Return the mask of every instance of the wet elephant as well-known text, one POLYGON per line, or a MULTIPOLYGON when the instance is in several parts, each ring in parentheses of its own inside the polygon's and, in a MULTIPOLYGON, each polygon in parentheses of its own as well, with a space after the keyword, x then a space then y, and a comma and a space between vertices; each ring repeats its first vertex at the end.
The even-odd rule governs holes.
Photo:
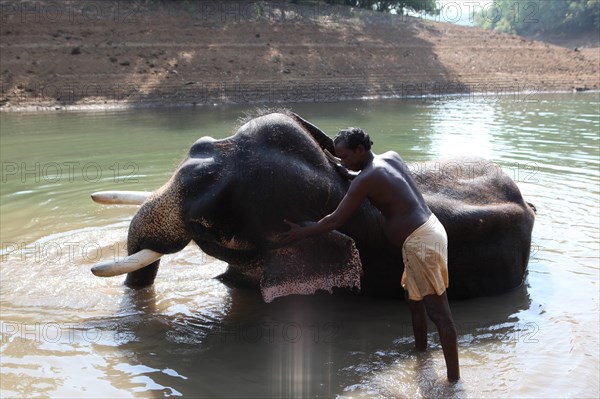
MULTIPOLYGON (((95 274, 109 276, 128 273, 125 284, 131 287, 143 287, 153 284, 159 265, 159 255, 180 251, 192 240, 206 253, 228 263, 228 270, 220 277, 227 282, 260 288, 266 302, 288 294, 310 294, 320 289, 330 291, 335 287, 355 287, 365 294, 401 296, 400 280, 404 268, 400 252, 387 241, 382 230, 382 215, 368 201, 364 202, 358 212, 338 231, 283 247, 277 244, 276 236, 287 229, 282 219, 314 221, 333 211, 351 183, 337 172, 323 150, 334 151, 332 140, 315 126, 293 113, 271 113, 251 119, 237 130, 233 136, 220 140, 204 137, 195 142, 169 181, 146 198, 131 222, 128 234, 128 252, 133 256, 119 264, 107 262, 94 268, 95 274)), ((413 164, 409 166, 429 206, 447 230, 450 283, 448 293, 450 298, 464 298, 497 294, 521 286, 527 269, 534 218, 533 209, 524 200, 517 186, 497 165, 480 158, 458 158, 413 164)), ((143 200, 131 193, 135 197, 130 203, 143 200)), ((96 199, 101 201, 107 197, 99 194, 96 199)))

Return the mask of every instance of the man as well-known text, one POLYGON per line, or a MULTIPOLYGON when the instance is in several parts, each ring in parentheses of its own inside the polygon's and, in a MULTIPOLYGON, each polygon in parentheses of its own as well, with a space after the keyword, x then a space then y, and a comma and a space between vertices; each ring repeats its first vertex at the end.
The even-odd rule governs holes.
POLYGON ((428 207, 410 174, 406 165, 397 153, 391 151, 377 156, 371 150, 372 142, 367 134, 359 128, 348 128, 340 131, 334 140, 336 154, 343 165, 336 165, 338 171, 352 180, 350 187, 335 211, 313 224, 303 228, 284 219, 291 229, 282 235, 282 241, 287 243, 339 228, 359 208, 364 199, 368 199, 372 205, 379 209, 385 218, 384 230, 387 237, 396 247, 401 248, 405 267, 402 284, 408 292, 408 302, 411 313, 416 348, 424 352, 427 347, 427 313, 438 329, 447 368, 448 381, 454 382, 460 379, 457 344, 457 335, 445 291, 448 285, 447 258, 447 237, 444 228, 428 207))

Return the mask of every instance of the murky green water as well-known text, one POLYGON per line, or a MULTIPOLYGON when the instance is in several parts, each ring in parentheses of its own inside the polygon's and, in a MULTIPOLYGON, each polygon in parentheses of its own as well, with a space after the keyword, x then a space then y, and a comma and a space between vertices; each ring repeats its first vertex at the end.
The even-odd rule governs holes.
POLYGON ((323 296, 284 298, 265 305, 258 292, 228 288, 212 278, 224 270, 225 265, 192 247, 164 258, 154 287, 137 293, 123 287, 122 278, 100 279, 88 272, 94 262, 124 254, 127 225, 136 208, 94 205, 88 195, 99 190, 154 190, 168 178, 191 144, 200 136, 227 137, 248 107, 148 110, 84 113, 0 114, 2 179, 1 192, 1 397, 162 397, 167 396, 214 397, 599 397, 599 165, 599 94, 572 95, 533 95, 496 99, 458 98, 435 102, 379 101, 292 105, 296 111, 331 135, 344 126, 359 125, 373 136, 375 153, 396 149, 408 162, 475 153, 499 163, 515 178, 527 199, 538 207, 528 279, 522 288, 502 296, 450 303, 459 329, 462 381, 454 387, 446 387, 444 363, 437 335, 431 328, 432 350, 423 356, 414 351, 407 305, 393 300, 323 296))

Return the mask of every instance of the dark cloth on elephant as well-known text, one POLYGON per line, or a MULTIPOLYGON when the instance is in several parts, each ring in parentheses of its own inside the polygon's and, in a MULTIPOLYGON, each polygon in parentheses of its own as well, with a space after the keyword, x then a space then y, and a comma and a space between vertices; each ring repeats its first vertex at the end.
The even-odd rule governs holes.
POLYGON ((266 258, 264 271, 260 284, 264 301, 268 303, 278 297, 295 294, 300 295, 310 295, 321 289, 331 293, 334 287, 354 289, 360 291, 361 285, 362 266, 359 254, 353 239, 337 231, 333 231, 326 234, 306 239, 291 246, 281 247, 270 251, 266 258))
POLYGON ((409 300, 420 301, 424 296, 434 294, 439 295, 443 294, 448 286, 447 249, 447 235, 443 226, 433 213, 428 220, 414 231, 404 242, 402 252, 405 270, 402 280, 402 287, 408 291, 409 300))

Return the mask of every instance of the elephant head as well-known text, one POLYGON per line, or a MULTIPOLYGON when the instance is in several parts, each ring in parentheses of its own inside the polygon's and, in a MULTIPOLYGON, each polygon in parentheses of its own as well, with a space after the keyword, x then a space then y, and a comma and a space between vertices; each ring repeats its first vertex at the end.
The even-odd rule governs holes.
MULTIPOLYGON (((128 273, 125 284, 131 287, 143 287, 153 283, 159 266, 161 255, 181 251, 192 239, 207 254, 226 261, 230 266, 223 278, 234 282, 260 286, 266 302, 281 295, 314 293, 318 289, 330 290, 334 287, 360 287, 361 262, 353 238, 338 232, 282 248, 275 243, 277 235, 286 229, 283 219, 316 220, 335 209, 349 183, 337 174, 324 153, 325 148, 333 152, 332 140, 313 125, 292 113, 274 113, 252 119, 239 128, 233 136, 220 140, 204 137, 195 142, 168 182, 144 200, 144 195, 127 194, 124 198, 129 203, 143 202, 130 224, 127 245, 129 257, 116 263, 106 262, 93 268, 95 274, 105 276, 128 273)), ((100 193, 92 197, 99 202, 120 202, 110 195, 100 193)))

